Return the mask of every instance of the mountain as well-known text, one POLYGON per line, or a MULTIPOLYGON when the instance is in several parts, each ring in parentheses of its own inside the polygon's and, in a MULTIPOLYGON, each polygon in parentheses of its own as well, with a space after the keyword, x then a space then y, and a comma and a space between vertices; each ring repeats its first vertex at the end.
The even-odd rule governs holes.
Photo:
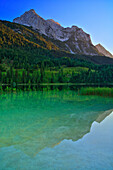
MULTIPOLYGON (((17 68, 22 68, 27 67, 27 65, 31 66, 39 64, 39 66, 41 61, 46 61, 49 66, 53 65, 56 66, 60 65, 77 66, 85 66, 90 65, 89 62, 92 64, 97 64, 101 65, 106 64, 113 64, 113 59, 105 56, 97 55, 93 56, 89 55, 77 54, 73 54, 68 51, 65 45, 65 43, 59 40, 56 40, 47 36, 32 28, 32 27, 19 24, 13 22, 5 21, 0 20, 0 63, 6 63, 7 65, 11 65, 13 61, 13 66, 17 68)), ((53 22, 53 20, 49 20, 49 22, 53 22)))
POLYGON ((44 35, 53 40, 50 41, 54 41, 55 40, 54 44, 60 49, 66 51, 67 51, 73 54, 79 54, 95 56, 100 54, 94 45, 92 44, 91 39, 89 34, 85 33, 82 29, 77 27, 78 26, 72 26, 70 29, 69 27, 65 28, 63 27, 57 22, 52 19, 46 20, 41 17, 32 9, 26 12, 22 15, 21 16, 14 19, 13 22, 16 23, 31 27, 36 31, 40 32, 39 33, 44 35))
MULTIPOLYGON (((113 58, 108 57, 99 55, 91 56, 92 55, 74 54, 70 53, 66 48, 65 43, 59 40, 56 40, 45 35, 40 33, 38 30, 34 29, 30 26, 27 26, 12 22, 6 21, 0 21, 0 84, 11 84, 12 82, 16 82, 20 84, 25 82, 33 84, 42 82, 43 83, 68 83, 66 82, 75 83, 113 83, 112 79, 113 75, 113 58)), ((49 20, 48 22, 53 22, 53 20, 49 20)))
POLYGON ((113 58, 113 55, 108 51, 100 44, 98 44, 95 46, 99 52, 105 56, 107 56, 111 58, 113 58))

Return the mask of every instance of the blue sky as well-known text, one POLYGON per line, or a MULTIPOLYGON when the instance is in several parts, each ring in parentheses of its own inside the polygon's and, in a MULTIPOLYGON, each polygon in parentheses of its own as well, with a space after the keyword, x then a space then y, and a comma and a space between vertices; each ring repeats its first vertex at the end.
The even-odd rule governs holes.
POLYGON ((113 0, 39 0, 9 0, 0 0, 0 19, 12 21, 15 17, 19 16, 29 9, 34 9, 39 15, 45 19, 51 19, 51 18, 58 22, 63 26, 65 27, 75 25, 82 28, 83 30, 91 35, 91 38, 94 45, 98 43, 100 43, 113 54, 113 0))

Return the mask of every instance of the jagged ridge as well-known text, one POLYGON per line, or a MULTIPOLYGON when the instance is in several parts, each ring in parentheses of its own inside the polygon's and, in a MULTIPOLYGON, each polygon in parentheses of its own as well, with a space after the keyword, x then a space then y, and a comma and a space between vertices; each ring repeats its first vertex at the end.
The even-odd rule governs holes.
MULTIPOLYGON (((31 9, 19 17, 14 19, 13 22, 28 26, 32 26, 33 28, 34 29, 54 40, 59 40, 64 45, 61 45, 63 50, 69 51, 71 53, 75 54, 79 54, 92 55, 92 56, 96 55, 100 55, 98 51, 94 45, 92 44, 91 39, 89 34, 85 33, 82 29, 77 27, 78 26, 72 26, 71 28, 67 27, 67 28, 62 27, 59 23, 54 21, 55 20, 49 19, 51 20, 46 20, 41 17, 37 14, 36 13, 33 9, 31 9)), ((60 48, 60 46, 56 45, 60 48)))
POLYGON ((43 60, 46 59, 51 58, 50 60, 57 58, 59 58, 60 61, 61 59, 62 58, 67 57, 71 59, 74 58, 86 61, 86 62, 89 61, 92 63, 99 64, 113 64, 113 59, 108 57, 102 56, 94 56, 84 55, 72 54, 68 52, 64 43, 58 40, 54 40, 54 39, 47 37, 49 36, 42 35, 35 30, 34 30, 30 27, 15 23, 14 23, 7 21, 0 21, 0 58, 1 56, 0 62, 4 57, 15 61, 17 56, 19 57, 19 60, 22 60, 21 62, 22 64, 24 59, 27 59, 29 63, 32 63, 37 64, 39 60, 43 60), (60 48, 57 47, 59 46, 60 48), (61 50, 64 49, 66 50, 61 50))

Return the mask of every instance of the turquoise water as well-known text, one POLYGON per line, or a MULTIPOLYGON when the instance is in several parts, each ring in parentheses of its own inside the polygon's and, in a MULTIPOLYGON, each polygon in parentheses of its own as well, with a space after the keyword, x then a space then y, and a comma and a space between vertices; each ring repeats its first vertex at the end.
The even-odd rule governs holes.
POLYGON ((27 92, 4 94, 0 95, 0 170, 41 170, 39 169, 46 170, 70 170, 79 169, 84 170, 89 169, 112 170, 113 168, 113 99, 96 96, 78 96, 75 91, 65 90, 57 91, 49 91, 27 92))

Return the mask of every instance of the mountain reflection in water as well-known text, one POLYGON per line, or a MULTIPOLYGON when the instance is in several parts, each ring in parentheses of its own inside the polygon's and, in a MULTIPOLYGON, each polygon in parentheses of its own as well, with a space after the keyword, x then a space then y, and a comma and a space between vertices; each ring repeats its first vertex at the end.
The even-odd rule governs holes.
MULTIPOLYGON (((64 145, 62 144, 64 140, 72 141, 78 141, 85 135, 90 132, 91 127, 93 122, 97 122, 99 123, 105 119, 112 111, 113 105, 113 98, 106 98, 94 96, 79 96, 73 91, 52 91, 44 92, 38 91, 40 92, 25 92, 14 94, 4 94, 0 96, 0 147, 0 164, 4 162, 6 155, 9 153, 15 154, 18 158, 20 152, 26 155, 30 158, 35 160, 38 155, 45 150, 56 147, 56 145, 64 145), (9 152, 12 147, 11 153, 9 152)), ((22 161, 22 155, 17 159, 22 161)), ((9 162, 10 160, 9 156, 8 158, 9 162)))

